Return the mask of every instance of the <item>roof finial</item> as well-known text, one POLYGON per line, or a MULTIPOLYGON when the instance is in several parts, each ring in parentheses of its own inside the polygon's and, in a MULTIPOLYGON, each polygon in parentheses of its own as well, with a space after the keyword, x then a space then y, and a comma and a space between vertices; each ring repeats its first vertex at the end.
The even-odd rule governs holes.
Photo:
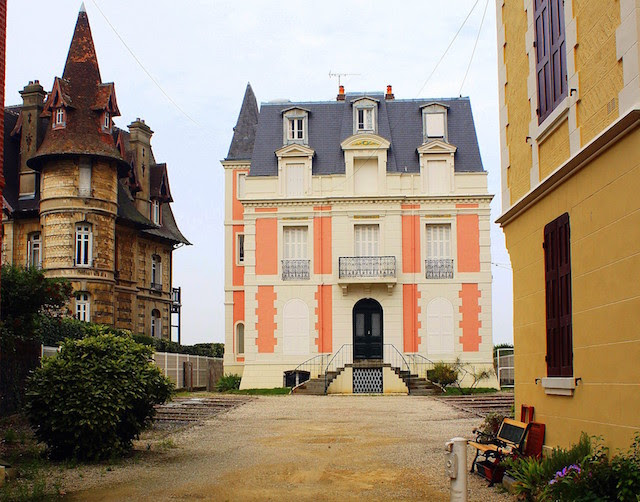
POLYGON ((84 2, 84 0, 81 4, 79 11, 79 13, 86 13, 86 8, 84 2))

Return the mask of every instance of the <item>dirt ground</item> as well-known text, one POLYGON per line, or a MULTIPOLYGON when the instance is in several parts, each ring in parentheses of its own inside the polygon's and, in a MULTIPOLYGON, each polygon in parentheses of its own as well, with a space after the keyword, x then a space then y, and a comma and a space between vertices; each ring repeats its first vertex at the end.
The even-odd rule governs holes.
MULTIPOLYGON (((482 420, 467 415, 429 397, 384 396, 276 396, 263 397, 206 421, 202 424, 173 434, 162 442, 166 448, 146 450, 143 440, 137 447, 143 450, 139 456, 107 469, 87 467, 66 471, 63 483, 67 492, 65 500, 88 501, 241 500, 416 500, 449 501, 449 481, 444 474, 444 444, 449 438, 460 435, 471 437, 471 430, 482 420)), ((470 501, 512 500, 474 474, 469 479, 470 501)))

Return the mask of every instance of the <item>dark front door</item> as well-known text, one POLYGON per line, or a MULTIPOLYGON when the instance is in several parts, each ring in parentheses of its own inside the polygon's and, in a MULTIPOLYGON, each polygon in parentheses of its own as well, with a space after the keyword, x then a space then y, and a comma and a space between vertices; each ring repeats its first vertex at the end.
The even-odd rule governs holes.
POLYGON ((353 356, 354 360, 370 359, 382 359, 383 355, 383 313, 381 305, 376 301, 372 299, 364 299, 357 302, 353 309, 353 356))

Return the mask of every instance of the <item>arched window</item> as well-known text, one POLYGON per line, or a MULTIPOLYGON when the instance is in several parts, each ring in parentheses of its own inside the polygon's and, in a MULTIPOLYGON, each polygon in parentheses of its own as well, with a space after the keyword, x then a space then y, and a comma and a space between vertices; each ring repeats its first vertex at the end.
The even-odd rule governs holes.
POLYGON ((77 293, 75 297, 75 316, 78 320, 86 322, 90 322, 90 295, 87 293, 77 293))
POLYGON ((450 301, 442 297, 438 297, 429 302, 427 309, 427 349, 429 354, 450 354, 454 353, 454 330, 453 307, 450 301))
POLYGON ((236 354, 244 354, 244 323, 240 322, 236 326, 236 354))
POLYGON ((75 254, 75 265, 83 267, 92 267, 92 224, 85 222, 81 222, 76 225, 75 254))
POLYGON ((292 299, 287 302, 283 309, 283 353, 286 355, 305 355, 309 353, 309 310, 307 305, 302 299, 292 299))
POLYGON ((28 235, 27 250, 27 266, 32 267, 41 268, 42 264, 42 257, 41 236, 41 232, 34 232, 28 235))
POLYGON ((162 338, 162 334, 161 319, 160 311, 157 309, 153 309, 151 313, 151 336, 155 338, 162 338))

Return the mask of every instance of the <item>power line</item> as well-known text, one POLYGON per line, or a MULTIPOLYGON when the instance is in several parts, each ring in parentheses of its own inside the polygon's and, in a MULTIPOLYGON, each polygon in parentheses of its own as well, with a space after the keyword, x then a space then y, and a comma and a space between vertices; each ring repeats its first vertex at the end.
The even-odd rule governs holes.
POLYGON ((486 0, 485 6, 480 25, 478 31, 477 35, 468 65, 463 79, 460 88, 459 92, 459 96, 463 95, 462 94, 462 90, 470 69, 479 40, 482 28, 485 18, 489 0, 486 0))
POLYGON ((178 105, 176 101, 172 99, 170 95, 164 90, 160 84, 151 74, 142 63, 125 41, 101 9, 95 0, 92 0, 92 2, 115 34, 133 58, 145 73, 161 92, 171 104, 187 118, 197 126, 200 126, 196 120, 195 120, 178 105))

